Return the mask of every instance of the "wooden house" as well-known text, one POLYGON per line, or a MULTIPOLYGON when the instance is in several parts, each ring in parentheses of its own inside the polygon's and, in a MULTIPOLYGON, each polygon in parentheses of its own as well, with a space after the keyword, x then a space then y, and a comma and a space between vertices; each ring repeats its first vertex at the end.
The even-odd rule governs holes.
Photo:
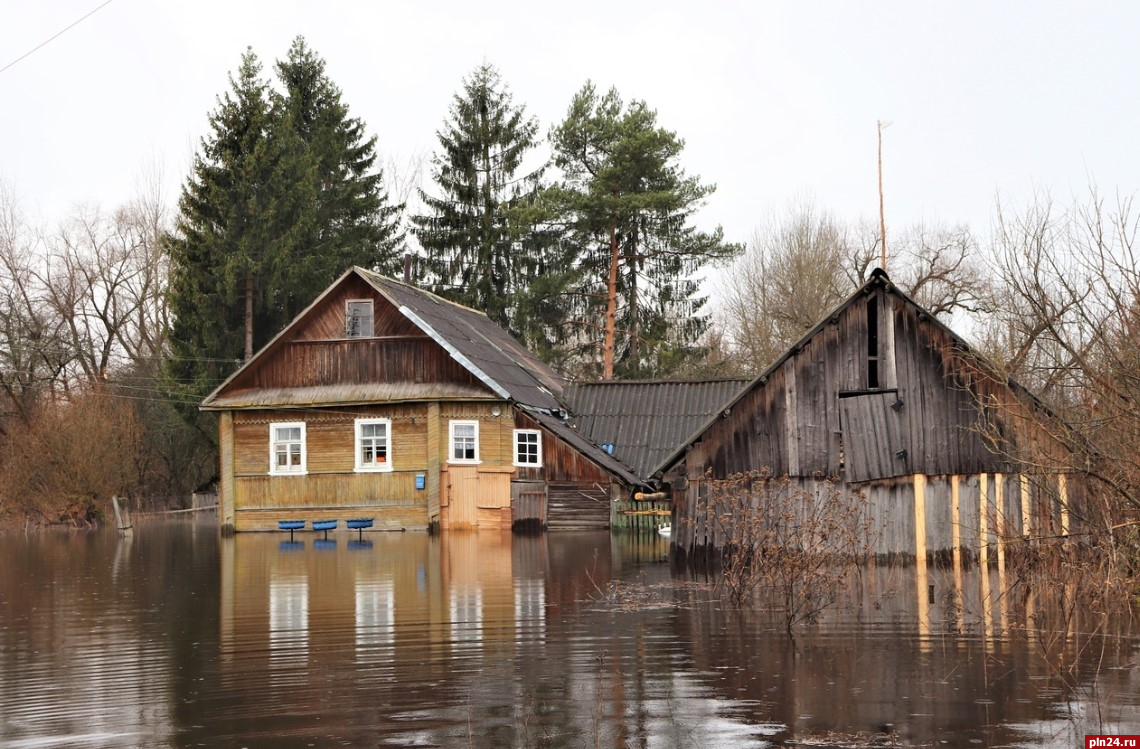
POLYGON ((681 556, 722 548, 733 521, 709 510, 709 482, 746 472, 765 471, 776 477, 788 477, 790 489, 809 499, 825 481, 847 494, 865 496, 869 515, 868 550, 879 555, 899 555, 923 560, 940 552, 984 552, 996 539, 1069 534, 1071 507, 1079 503, 1078 488, 1058 472, 1026 474, 1015 456, 1028 445, 1045 439, 1035 425, 1045 409, 1019 385, 997 375, 950 329, 897 289, 880 269, 866 283, 662 460, 652 474, 673 494, 673 547, 681 556))
POLYGON ((611 502, 640 486, 634 471, 570 427, 561 399, 564 381, 483 314, 411 286, 360 268, 348 270, 286 328, 203 401, 202 408, 218 412, 220 449, 220 520, 225 530, 275 530, 279 520, 372 517, 379 528, 508 528, 522 523, 554 528, 608 527, 611 502))

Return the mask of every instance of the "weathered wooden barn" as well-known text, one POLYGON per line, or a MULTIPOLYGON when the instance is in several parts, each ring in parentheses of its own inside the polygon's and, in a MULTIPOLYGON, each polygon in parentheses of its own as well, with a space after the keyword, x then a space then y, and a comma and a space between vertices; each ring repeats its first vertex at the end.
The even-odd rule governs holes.
POLYGON ((521 523, 556 528, 603 528, 609 525, 610 505, 642 485, 633 470, 570 427, 561 399, 564 381, 483 314, 359 267, 347 271, 285 329, 203 401, 202 409, 219 412, 221 524, 236 531, 277 529, 278 520, 371 517, 379 528, 507 528, 521 523))
POLYGON ((1080 502, 1078 485, 1059 472, 1015 473, 1023 463, 1012 458, 1042 436, 1033 426, 1043 409, 1022 387, 997 375, 950 329, 897 289, 880 269, 866 283, 661 461, 652 474, 673 494, 673 547, 682 557, 722 548, 733 521, 708 508, 710 482, 744 472, 765 471, 776 477, 789 477, 789 487, 809 502, 825 480, 848 495, 863 494, 870 521, 866 542, 870 553, 926 559, 929 555, 960 550, 983 552, 999 537, 1060 536, 1070 533, 1071 509, 1080 502))

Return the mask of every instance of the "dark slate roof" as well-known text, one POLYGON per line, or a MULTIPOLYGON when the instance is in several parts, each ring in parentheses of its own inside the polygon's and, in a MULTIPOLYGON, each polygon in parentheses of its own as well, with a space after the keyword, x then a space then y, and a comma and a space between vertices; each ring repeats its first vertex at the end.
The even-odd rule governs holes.
POLYGON ((747 384, 746 380, 725 379, 702 381, 612 381, 567 385, 563 391, 563 398, 573 414, 573 423, 580 433, 596 444, 613 444, 613 456, 630 466, 642 481, 648 480, 663 460, 681 445, 713 414, 718 412, 747 384))
POLYGON ((545 364, 535 357, 505 331, 483 313, 446 300, 429 292, 361 268, 354 268, 356 272, 394 305, 409 319, 448 351, 453 357, 501 396, 535 408, 557 410, 561 408, 558 398, 562 391, 563 380, 545 364))

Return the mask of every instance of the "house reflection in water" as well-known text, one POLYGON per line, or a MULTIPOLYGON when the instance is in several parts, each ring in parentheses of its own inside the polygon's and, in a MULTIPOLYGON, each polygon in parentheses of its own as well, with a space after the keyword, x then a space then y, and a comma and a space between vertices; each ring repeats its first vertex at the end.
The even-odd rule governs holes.
POLYGON ((302 666, 313 661, 334 661, 349 654, 357 664, 394 662, 396 646, 424 647, 433 653, 446 648, 471 654, 521 641, 542 641, 546 600, 541 557, 544 538, 513 538, 509 532, 449 532, 444 539, 420 533, 378 534, 371 544, 331 544, 317 550, 309 540, 284 547, 271 534, 244 534, 223 541, 221 634, 223 662, 242 652, 243 667, 249 665, 250 653, 263 653, 271 667, 302 666), (537 566, 516 571, 512 557, 520 555, 537 566))

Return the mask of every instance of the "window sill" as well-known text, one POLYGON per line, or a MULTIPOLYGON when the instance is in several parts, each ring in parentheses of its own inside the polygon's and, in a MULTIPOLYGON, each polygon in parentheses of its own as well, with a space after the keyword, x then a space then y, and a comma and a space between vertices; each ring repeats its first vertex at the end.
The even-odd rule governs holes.
POLYGON ((451 459, 446 462, 450 465, 480 465, 484 461, 478 460, 465 460, 451 459))
POLYGON ((393 467, 389 465, 382 467, 378 467, 358 466, 353 469, 355 473, 393 473, 393 467))
POLYGON ((295 471, 269 471, 268 475, 272 477, 287 477, 304 476, 308 474, 308 470, 299 470, 295 471))
POLYGON ((544 464, 540 463, 520 463, 516 462, 511 465, 518 468, 542 468, 544 464))

